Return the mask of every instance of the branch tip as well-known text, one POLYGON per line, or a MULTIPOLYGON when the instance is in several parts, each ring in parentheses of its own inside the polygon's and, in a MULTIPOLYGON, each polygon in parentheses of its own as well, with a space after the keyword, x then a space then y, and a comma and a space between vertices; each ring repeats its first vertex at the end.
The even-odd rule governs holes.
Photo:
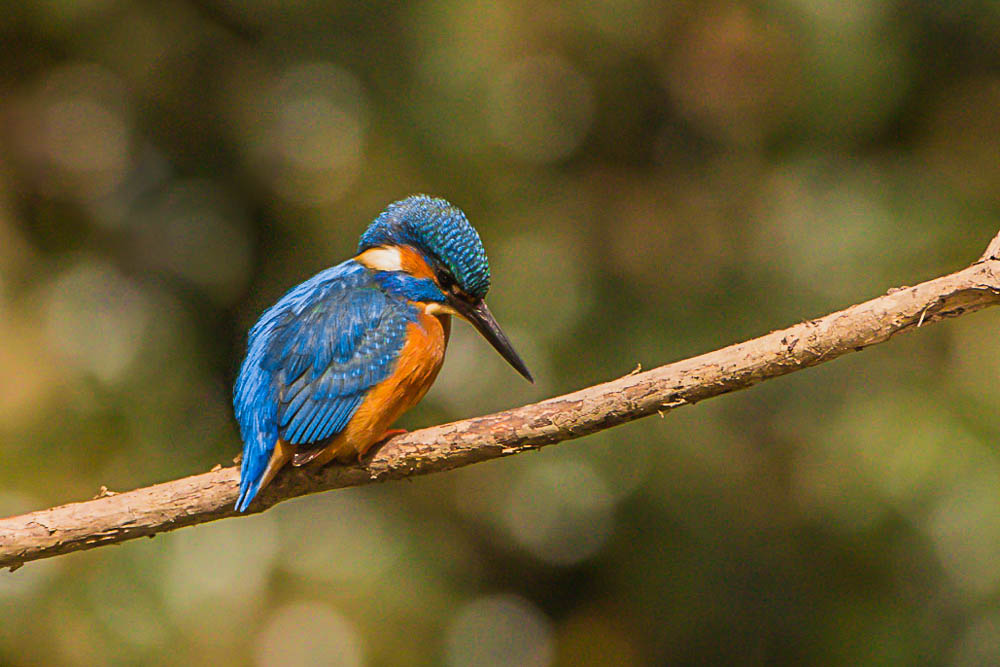
POLYGON ((984 252, 977 261, 977 263, 985 262, 986 261, 1000 259, 1000 232, 990 241, 990 242, 984 252))

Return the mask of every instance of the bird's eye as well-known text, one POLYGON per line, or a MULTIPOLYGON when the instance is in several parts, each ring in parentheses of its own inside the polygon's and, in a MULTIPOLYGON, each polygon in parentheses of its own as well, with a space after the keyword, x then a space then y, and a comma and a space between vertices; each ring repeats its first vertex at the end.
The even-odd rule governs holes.
POLYGON ((448 272, 442 270, 438 270, 436 274, 437 281, 440 287, 444 290, 451 288, 455 283, 454 279, 452 277, 448 272))

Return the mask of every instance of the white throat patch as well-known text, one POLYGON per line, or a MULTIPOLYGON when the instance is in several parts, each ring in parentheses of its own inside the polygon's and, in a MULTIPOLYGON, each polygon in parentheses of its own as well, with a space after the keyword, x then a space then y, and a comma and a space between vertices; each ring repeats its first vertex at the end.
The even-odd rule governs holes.
POLYGON ((451 315, 462 316, 454 308, 447 304, 433 302, 429 302, 424 307, 424 313, 431 315, 451 315))

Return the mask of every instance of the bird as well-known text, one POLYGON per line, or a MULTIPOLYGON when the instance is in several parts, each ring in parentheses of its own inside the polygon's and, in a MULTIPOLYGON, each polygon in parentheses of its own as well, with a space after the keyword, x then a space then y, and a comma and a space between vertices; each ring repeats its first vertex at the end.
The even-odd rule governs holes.
POLYGON ((483 242, 462 211, 443 199, 420 194, 389 204, 362 233, 356 256, 324 270, 291 289, 261 315, 248 334, 247 351, 234 385, 233 404, 243 443, 237 511, 243 513, 283 467, 359 461, 372 446, 403 430, 388 430, 395 420, 424 397, 442 366, 454 316, 469 322, 519 374, 532 383, 533 377, 484 301, 492 280, 483 242))

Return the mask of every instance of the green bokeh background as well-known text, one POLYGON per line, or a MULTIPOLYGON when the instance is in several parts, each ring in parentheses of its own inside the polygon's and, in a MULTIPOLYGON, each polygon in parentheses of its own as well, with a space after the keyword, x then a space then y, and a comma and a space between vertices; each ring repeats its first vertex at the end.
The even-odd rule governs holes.
MULTIPOLYGON (((39 0, 6 4, 0 22, 0 516, 199 473, 238 454, 229 394, 249 326, 285 289, 351 254, 362 229, 385 204, 415 191, 444 196, 463 208, 483 235, 494 269, 491 306, 539 380, 527 386, 467 327, 457 326, 444 370, 428 397, 400 425, 413 428, 511 407, 722 346, 960 268, 975 259, 1000 225, 1000 4, 991 0, 688 2, 392 2, 39 0)), ((126 664, 299 665, 1000 664, 1000 312, 987 311, 921 330, 871 350, 736 394, 527 455, 426 478, 298 499, 263 514, 36 563, 0 576, 0 665, 126 664)))

